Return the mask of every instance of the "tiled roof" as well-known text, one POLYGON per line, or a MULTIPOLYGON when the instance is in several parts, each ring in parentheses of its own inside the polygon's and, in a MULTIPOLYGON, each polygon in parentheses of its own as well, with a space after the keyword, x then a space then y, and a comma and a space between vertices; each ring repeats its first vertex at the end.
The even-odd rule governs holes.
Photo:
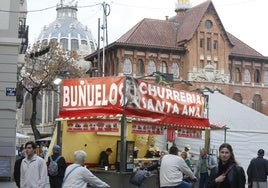
POLYGON ((198 27, 203 16, 208 8, 208 7, 211 2, 210 0, 207 1, 186 11, 184 17, 178 18, 179 23, 181 23, 180 27, 179 28, 177 38, 177 42, 186 41, 191 40, 195 32, 198 27))
MULTIPOLYGON (((146 18, 138 23, 110 46, 119 45, 133 46, 146 47, 150 47, 170 49, 181 49, 183 48, 178 46, 178 42, 185 42, 191 40, 195 33, 204 15, 209 8, 215 9, 211 0, 208 0, 203 3, 185 11, 178 12, 178 14, 168 20, 164 20, 150 19, 146 18)), ((264 58, 264 56, 235 37, 229 33, 225 31, 220 19, 215 10, 215 14, 218 18, 219 23, 222 28, 224 33, 232 48, 230 55, 250 57, 264 58)))
POLYGON ((231 34, 230 33, 226 33, 228 34, 228 37, 234 46, 231 51, 231 55, 235 55, 248 56, 246 57, 251 56, 258 56, 258 57, 262 56, 264 57, 263 55, 258 52, 257 51, 246 44, 231 34))
POLYGON ((174 48, 178 48, 176 44, 176 37, 177 31, 176 24, 164 20, 160 20, 152 19, 145 18, 126 33, 115 42, 117 43, 121 43, 134 45, 137 44, 141 46, 145 46, 149 47, 150 46, 159 47, 174 48))

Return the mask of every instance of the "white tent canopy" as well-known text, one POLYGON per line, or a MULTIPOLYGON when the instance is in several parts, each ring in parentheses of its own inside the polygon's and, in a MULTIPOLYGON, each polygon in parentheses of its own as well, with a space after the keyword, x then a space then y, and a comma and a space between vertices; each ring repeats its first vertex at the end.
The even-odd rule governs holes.
POLYGON ((209 117, 210 123, 215 124, 225 125, 230 128, 230 131, 234 131, 257 132, 267 132, 268 134, 268 118, 267 116, 252 109, 248 107, 217 92, 213 93, 209 93, 209 117))
POLYGON ((51 138, 53 137, 44 137, 46 138, 42 138, 35 140, 38 141, 51 141, 51 138))
POLYGON ((16 133, 16 138, 20 139, 24 139, 31 138, 29 136, 19 133, 16 133))

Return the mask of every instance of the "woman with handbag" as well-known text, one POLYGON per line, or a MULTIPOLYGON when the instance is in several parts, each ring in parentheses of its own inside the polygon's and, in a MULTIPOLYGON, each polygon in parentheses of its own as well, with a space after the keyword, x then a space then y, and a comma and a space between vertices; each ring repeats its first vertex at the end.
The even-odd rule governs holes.
POLYGON ((218 166, 211 169, 211 173, 209 178, 208 187, 209 188, 245 188, 245 184, 246 180, 245 177, 245 173, 242 167, 238 165, 235 159, 235 158, 232 147, 230 144, 224 143, 219 148, 219 159, 218 166))

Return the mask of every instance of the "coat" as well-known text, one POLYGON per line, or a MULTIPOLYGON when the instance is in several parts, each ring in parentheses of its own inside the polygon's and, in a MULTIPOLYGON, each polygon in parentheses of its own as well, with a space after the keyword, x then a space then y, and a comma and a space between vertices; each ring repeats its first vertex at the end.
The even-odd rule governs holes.
POLYGON ((211 169, 211 173, 209 178, 208 187, 208 188, 245 188, 245 184, 246 180, 245 177, 245 173, 242 167, 236 165, 228 172, 227 176, 223 182, 222 183, 221 182, 219 187, 217 183, 215 183, 215 179, 219 176, 225 171, 232 165, 230 164, 229 164, 224 171, 221 168, 219 171, 219 167, 215 167, 211 169))
POLYGON ((20 187, 23 188, 45 188, 48 179, 47 178, 47 167, 46 163, 44 159, 40 157, 35 154, 29 161, 27 158, 22 159, 21 167, 20 171, 21 171, 20 183, 20 187))

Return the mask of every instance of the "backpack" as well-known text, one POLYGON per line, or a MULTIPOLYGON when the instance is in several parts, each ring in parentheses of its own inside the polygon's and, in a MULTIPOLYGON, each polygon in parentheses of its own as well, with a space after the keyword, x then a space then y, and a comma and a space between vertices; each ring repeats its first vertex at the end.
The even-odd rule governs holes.
POLYGON ((50 157, 50 162, 48 166, 48 174, 51 176, 57 176, 58 174, 58 162, 57 164, 58 160, 62 157, 60 156, 59 155, 55 161, 54 162, 51 156, 50 157))

